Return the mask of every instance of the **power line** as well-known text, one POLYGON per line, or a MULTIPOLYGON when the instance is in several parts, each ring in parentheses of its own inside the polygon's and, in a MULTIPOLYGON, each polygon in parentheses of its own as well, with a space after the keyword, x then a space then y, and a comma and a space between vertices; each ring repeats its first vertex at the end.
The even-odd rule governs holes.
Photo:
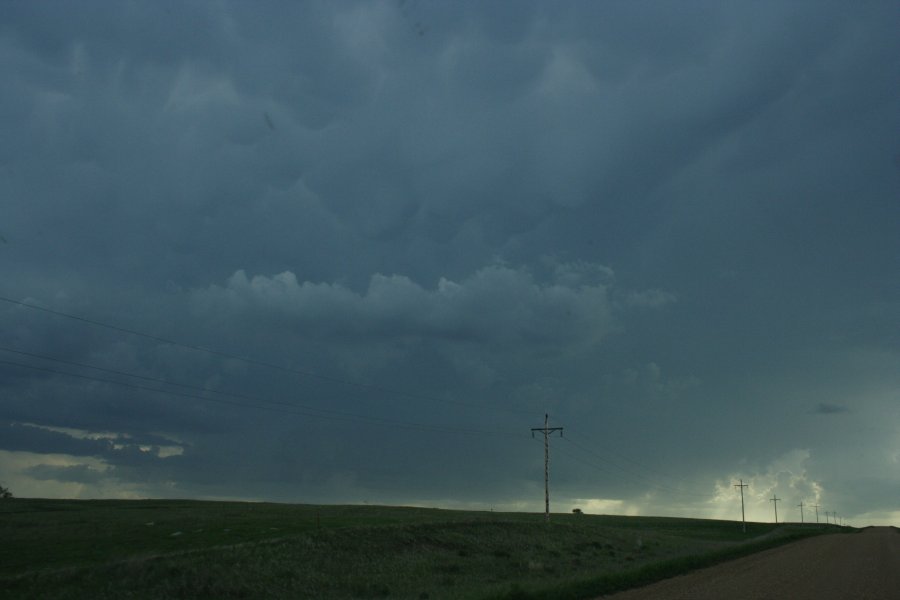
POLYGON ((14 349, 0 346, 0 351, 3 351, 33 358, 50 361, 77 367, 86 368, 103 372, 162 384, 187 389, 208 393, 214 393, 239 398, 254 400, 254 398, 241 394, 203 387, 180 383, 158 378, 106 368, 88 364, 14 349))
MULTIPOLYGON (((686 492, 660 483, 648 478, 637 472, 627 470, 623 467, 614 463, 607 463, 607 465, 616 469, 637 483, 649 486, 668 493, 688 498, 702 498, 708 500, 709 494, 699 494, 690 492, 686 492)), ((591 455, 603 461, 608 460, 604 456, 566 436, 564 440, 570 444, 591 455)))
POLYGON ((0 296, 1 301, 115 331, 148 339, 165 344, 184 348, 228 359, 241 361, 248 364, 264 367, 329 382, 405 398, 482 409, 487 409, 509 413, 533 415, 533 411, 485 404, 478 404, 446 399, 396 390, 375 384, 364 383, 280 365, 266 361, 250 358, 175 340, 136 330, 122 327, 87 318, 0 296))
MULTIPOLYGON (((706 495, 696 494, 679 490, 657 482, 647 477, 636 471, 629 470, 617 464, 610 462, 605 462, 608 466, 618 470, 621 474, 632 481, 641 485, 645 485, 667 493, 678 495, 683 497, 700 498, 709 498, 706 495)), ((569 443, 577 448, 602 460, 606 461, 606 457, 568 438, 564 438, 569 443)))
MULTIPOLYGON (((639 474, 623 470, 620 466, 613 464, 609 464, 601 465, 583 458, 583 456, 567 450, 566 447, 558 447, 557 450, 567 456, 587 466, 596 470, 607 474, 619 480, 624 479, 637 485, 649 487, 655 490, 684 498, 701 498, 708 500, 709 496, 704 496, 682 492, 662 485, 642 477, 639 474), (610 466, 615 467, 619 471, 614 471, 610 470, 610 466)), ((567 436, 563 440, 570 442, 569 446, 573 445, 567 436)), ((589 453, 599 456, 592 452, 589 453)))
MULTIPOLYGON (((260 399, 249 395, 212 388, 202 387, 144 375, 118 370, 98 366, 14 349, 0 346, 0 350, 25 356, 98 371, 124 377, 128 377, 208 394, 212 393, 245 400, 256 403, 262 402, 296 408, 357 418, 380 418, 361 415, 343 410, 322 408, 293 402, 260 399)), ((139 387, 139 389, 168 393, 167 391, 154 388, 139 387)), ((131 385, 99 378, 96 380, 121 385, 131 385)), ((76 377, 83 377, 80 375, 69 374, 76 377)), ((205 395, 202 399, 209 399, 205 395)), ((58 372, 64 374, 68 374, 64 372, 58 372)))
MULTIPOLYGON (((587 460, 583 458, 583 456, 576 454, 568 450, 564 447, 558 447, 557 451, 570 458, 587 466, 602 472, 613 474, 608 468, 587 460)), ((667 489, 657 484, 650 482, 650 486, 661 490, 671 494, 679 494, 684 496, 685 494, 676 490, 667 489)), ((635 479, 631 480, 644 485, 644 482, 640 482, 635 479)), ((703 499, 709 500, 709 496, 702 496, 703 499)), ((571 441, 566 436, 561 439, 571 441)), ((702 497, 700 496, 689 495, 692 497, 702 497)), ((746 533, 746 526, 744 523, 744 530, 746 533)), ((747 487, 745 483, 743 487, 747 487)))
POLYGON ((586 459, 581 455, 567 450, 566 447, 560 447, 556 450, 585 465, 597 470, 615 477, 619 476, 620 474, 610 470, 608 467, 590 461, 586 459))
MULTIPOLYGON (((636 472, 628 470, 620 465, 610 462, 604 462, 607 466, 618 470, 623 475, 629 478, 636 483, 645 484, 649 484, 659 488, 669 490, 660 484, 656 484, 642 475, 636 472)), ((607 461, 607 457, 604 456, 570 438, 563 438, 566 442, 574 447, 603 461, 607 461)), ((600 469, 608 471, 608 469, 600 469)))
POLYGON ((471 429, 455 428, 424 423, 420 423, 355 414, 344 411, 337 411, 274 400, 257 400, 261 402, 281 406, 285 408, 255 404, 162 389, 73 373, 32 365, 10 361, 0 360, 0 364, 7 365, 85 380, 110 384, 132 389, 243 407, 330 420, 355 422, 383 426, 425 431, 472 435, 500 435, 521 438, 520 434, 501 431, 484 431, 471 429))
MULTIPOLYGON (((629 477, 629 473, 625 472, 616 473, 609 470, 609 468, 586 459, 582 455, 572 452, 568 446, 559 446, 556 451, 584 465, 617 478, 621 481, 622 474, 631 482, 640 485, 647 485, 645 482, 629 477)), ((659 486, 650 486, 654 488, 659 486)), ((567 440, 564 436, 562 439, 567 440)))
MULTIPOLYGON (((619 452, 613 449, 598 443, 592 439, 590 443, 602 449, 603 452, 646 471, 657 478, 667 479, 674 484, 678 485, 682 485, 684 481, 673 477, 659 470, 642 463, 619 452)), ((604 460, 609 460, 608 456, 603 456, 586 448, 582 448, 585 450, 604 460)), ((707 494, 694 494, 686 492, 677 492, 686 495, 706 498, 707 494)), ((584 440, 588 436, 581 436, 576 430, 574 437, 584 440)), ((649 483, 651 480, 635 473, 649 483)), ((567 441, 572 441, 572 431, 567 441)), ((625 470, 617 465, 612 465, 618 468, 625 470)), ((669 490, 677 491, 670 487, 669 490)), ((698 485, 695 481, 693 485, 698 485)))
MULTIPOLYGON (((21 355, 59 363, 137 379, 195 391, 207 394, 212 393, 255 402, 266 402, 271 404, 354 417, 362 416, 347 411, 309 406, 298 403, 274 400, 264 400, 244 394, 186 384, 129 372, 101 367, 94 365, 3 347, 0 350, 21 355)), ((90 378, 85 376, 47 369, 16 363, 7 362, 7 364, 14 364, 33 369, 38 369, 79 378, 83 378, 150 391, 157 391, 163 393, 170 393, 169 391, 140 386, 99 378, 90 378)), ((198 396, 188 395, 186 397, 196 398, 198 396)), ((210 399, 207 395, 201 399, 210 399)), ((238 404, 242 406, 251 406, 243 404, 238 404)))

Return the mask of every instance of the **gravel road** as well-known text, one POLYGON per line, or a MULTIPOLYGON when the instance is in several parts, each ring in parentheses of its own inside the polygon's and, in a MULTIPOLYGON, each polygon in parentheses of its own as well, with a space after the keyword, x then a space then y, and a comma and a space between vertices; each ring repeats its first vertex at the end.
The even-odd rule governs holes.
POLYGON ((873 527, 856 534, 834 534, 815 537, 762 552, 637 589, 602 597, 605 600, 773 600, 778 599, 801 600, 900 600, 900 531, 889 527, 873 527))

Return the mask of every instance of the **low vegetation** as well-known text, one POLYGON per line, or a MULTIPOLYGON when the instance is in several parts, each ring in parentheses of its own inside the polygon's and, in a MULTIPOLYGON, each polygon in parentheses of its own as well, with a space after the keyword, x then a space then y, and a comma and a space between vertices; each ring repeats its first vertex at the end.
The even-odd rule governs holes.
POLYGON ((187 501, 61 501, 12 498, 0 504, 0 596, 15 598, 436 598, 584 598, 645 583, 825 530, 825 526, 791 526, 751 523, 744 535, 739 523, 708 520, 558 514, 546 525, 542 515, 370 506, 323 506, 187 501))

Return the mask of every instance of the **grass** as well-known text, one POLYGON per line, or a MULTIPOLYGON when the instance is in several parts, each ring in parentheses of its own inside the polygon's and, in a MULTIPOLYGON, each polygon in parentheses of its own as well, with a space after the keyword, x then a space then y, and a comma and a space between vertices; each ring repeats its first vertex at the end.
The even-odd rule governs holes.
POLYGON ((744 535, 738 523, 728 521, 560 514, 545 525, 542 515, 372 506, 325 506, 189 501, 68 501, 16 499, 0 502, 0 596, 14 598, 477 598, 583 598, 639 585, 821 531, 825 528, 751 523, 744 535))

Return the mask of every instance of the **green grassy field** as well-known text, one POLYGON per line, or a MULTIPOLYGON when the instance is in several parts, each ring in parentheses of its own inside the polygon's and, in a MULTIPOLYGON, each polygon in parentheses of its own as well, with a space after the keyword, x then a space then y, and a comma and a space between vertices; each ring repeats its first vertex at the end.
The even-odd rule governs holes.
POLYGON ((84 501, 15 499, 0 501, 0 598, 581 598, 638 585, 824 530, 820 528, 750 523, 744 535, 738 522, 706 520, 561 514, 545 525, 543 515, 371 506, 326 506, 190 501, 84 501))

